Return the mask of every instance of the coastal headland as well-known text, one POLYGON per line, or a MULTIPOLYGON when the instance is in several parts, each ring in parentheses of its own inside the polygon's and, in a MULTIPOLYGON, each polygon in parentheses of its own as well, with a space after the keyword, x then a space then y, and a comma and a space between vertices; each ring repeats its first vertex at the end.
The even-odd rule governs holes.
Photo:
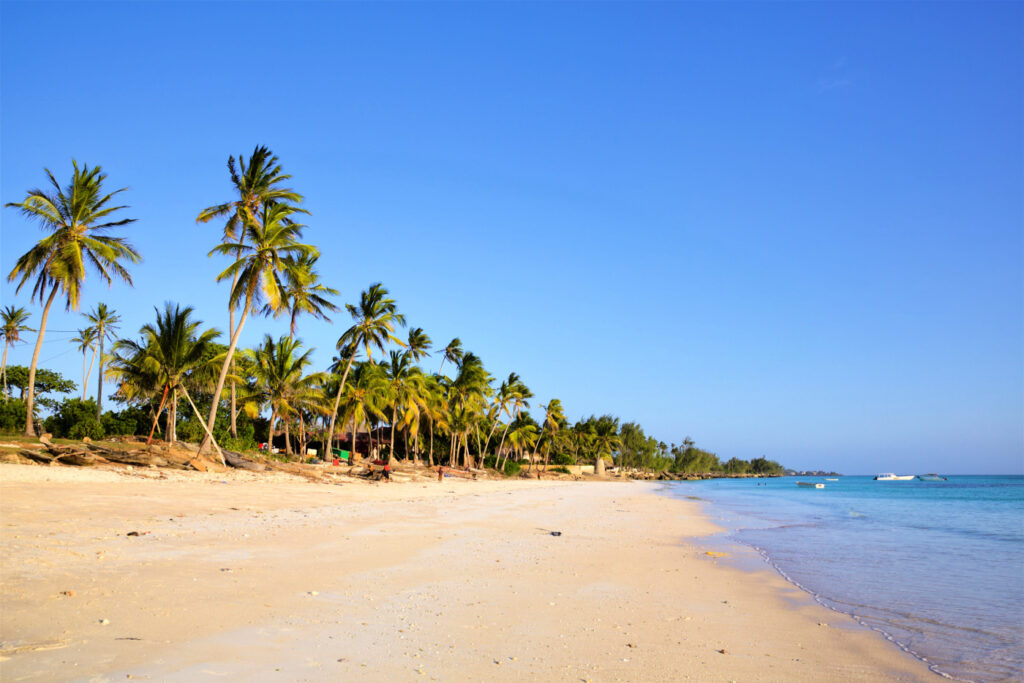
POLYGON ((744 570, 702 544, 717 530, 694 502, 658 494, 659 484, 642 482, 486 481, 320 484, 279 473, 181 472, 154 478, 107 471, 0 464, 0 577, 0 679, 5 681, 226 680, 271 681, 381 680, 720 681, 926 680, 936 677, 924 665, 849 618, 823 608, 769 569, 744 570))

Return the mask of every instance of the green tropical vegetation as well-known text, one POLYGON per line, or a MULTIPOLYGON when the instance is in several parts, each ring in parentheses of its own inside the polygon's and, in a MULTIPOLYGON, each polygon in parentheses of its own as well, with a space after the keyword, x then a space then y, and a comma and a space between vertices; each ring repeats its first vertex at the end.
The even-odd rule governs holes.
POLYGON ((215 282, 229 282, 229 327, 223 344, 220 332, 195 318, 192 306, 167 301, 137 333, 119 337, 121 316, 100 302, 71 342, 82 357, 81 397, 55 397, 77 391, 76 383, 38 365, 48 314, 58 295, 68 310, 78 310, 85 277, 133 285, 127 266, 142 259, 128 241, 115 233, 135 220, 113 216, 125 208, 110 201, 124 189, 106 193, 101 168, 74 165, 70 181, 63 187, 47 169, 50 190, 31 190, 22 202, 8 205, 41 224, 47 235, 18 259, 8 278, 18 289, 31 283, 31 299, 42 306, 31 366, 7 366, 7 351, 30 331, 28 310, 9 306, 2 311, 4 400, 0 407, 0 431, 35 435, 37 421, 56 437, 95 438, 119 434, 192 442, 237 450, 254 449, 259 442, 287 457, 303 458, 311 447, 321 454, 348 452, 391 462, 399 459, 460 467, 492 467, 508 475, 543 469, 568 472, 571 465, 592 465, 599 474, 608 466, 647 472, 754 474, 780 473, 781 466, 765 458, 721 461, 715 453, 697 447, 689 436, 678 446, 647 435, 639 424, 606 414, 571 421, 560 399, 553 397, 539 405, 538 421, 530 411, 535 394, 517 372, 498 382, 479 357, 455 338, 435 351, 436 372, 421 365, 432 356, 433 342, 422 326, 409 328, 397 302, 381 282, 369 284, 354 303, 338 304, 339 291, 322 282, 317 266, 319 251, 304 239, 302 195, 284 185, 291 179, 267 147, 257 147, 250 156, 227 159, 233 198, 199 211, 197 223, 224 222, 208 255, 228 261, 215 282), (352 320, 336 341, 336 354, 327 367, 318 368, 298 333, 305 317, 326 321, 343 309, 352 320), (252 349, 239 346, 243 327, 254 315, 282 319, 282 336, 267 335, 252 349), (117 410, 103 411, 104 381, 111 382, 117 410), (86 396, 93 365, 98 365, 97 394, 86 396))

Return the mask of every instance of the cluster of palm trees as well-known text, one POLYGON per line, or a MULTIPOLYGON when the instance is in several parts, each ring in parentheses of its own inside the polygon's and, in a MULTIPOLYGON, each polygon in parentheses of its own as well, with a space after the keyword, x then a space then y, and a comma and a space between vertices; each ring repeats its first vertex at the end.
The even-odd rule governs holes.
MULTIPOLYGON (((86 317, 90 323, 73 341, 83 355, 83 396, 94 362, 99 359, 97 410, 102 411, 103 376, 115 380, 117 400, 146 407, 152 416, 151 437, 163 417, 165 439, 176 440, 181 406, 203 429, 202 449, 211 443, 219 455, 215 436, 218 412, 228 410, 230 437, 238 437, 238 416, 270 413, 266 441, 283 431, 286 451, 304 454, 308 443, 357 449, 357 434, 388 435, 373 445, 378 455, 473 467, 486 460, 502 470, 508 461, 564 459, 602 463, 620 447, 618 419, 609 416, 591 417, 570 425, 558 398, 541 406, 545 415, 539 423, 529 413, 532 392, 515 372, 497 385, 477 355, 464 351, 457 337, 440 350, 436 373, 418 365, 431 355, 432 341, 421 327, 398 333, 407 323, 382 283, 371 284, 356 304, 344 305, 352 322, 337 340, 336 355, 326 370, 314 370, 309 350, 296 335, 301 315, 326 320, 341 309, 331 301, 337 291, 321 283, 317 269, 318 249, 303 241, 303 196, 285 185, 290 178, 268 148, 258 146, 249 157, 227 160, 234 196, 199 212, 197 223, 225 220, 219 242, 210 252, 230 259, 216 281, 229 283, 227 345, 219 342, 222 333, 195 319, 193 308, 167 303, 134 339, 115 339, 120 317, 102 303, 86 317), (254 348, 238 348, 244 324, 254 315, 288 318, 288 333, 276 339, 268 335, 254 348), (105 355, 105 342, 113 341, 110 355, 105 355), (197 406, 209 403, 205 418, 197 406)), ((128 240, 108 234, 135 221, 113 215, 128 207, 111 205, 119 190, 105 194, 101 168, 74 165, 71 181, 63 188, 47 169, 51 189, 30 191, 23 202, 7 205, 40 222, 49 234, 18 259, 8 278, 20 289, 31 283, 31 297, 43 305, 29 376, 25 433, 33 436, 33 382, 50 308, 59 295, 68 310, 78 310, 87 263, 109 285, 115 278, 132 285, 127 266, 141 259, 128 240)), ((4 367, 7 348, 29 329, 24 308, 3 311, 4 367)))

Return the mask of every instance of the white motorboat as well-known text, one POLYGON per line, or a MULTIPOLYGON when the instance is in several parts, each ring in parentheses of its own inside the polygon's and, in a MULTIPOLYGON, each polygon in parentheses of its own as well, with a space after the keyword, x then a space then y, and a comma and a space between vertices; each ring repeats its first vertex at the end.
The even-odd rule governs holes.
POLYGON ((883 473, 875 476, 873 480, 880 481, 909 481, 915 479, 915 475, 897 475, 893 473, 883 473))

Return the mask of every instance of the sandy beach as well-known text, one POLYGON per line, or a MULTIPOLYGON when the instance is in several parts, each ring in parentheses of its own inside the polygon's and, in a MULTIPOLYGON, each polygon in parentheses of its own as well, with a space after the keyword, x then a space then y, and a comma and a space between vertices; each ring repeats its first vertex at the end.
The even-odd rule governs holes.
POLYGON ((657 484, 508 481, 325 485, 270 474, 174 474, 162 479, 100 471, 0 465, 0 531, 3 549, 0 678, 4 681, 236 680, 267 681, 385 680, 720 681, 925 680, 935 678, 925 665, 846 617, 823 608, 767 568, 735 567, 734 557, 709 555, 705 539, 716 531, 696 503, 659 495, 657 484))

